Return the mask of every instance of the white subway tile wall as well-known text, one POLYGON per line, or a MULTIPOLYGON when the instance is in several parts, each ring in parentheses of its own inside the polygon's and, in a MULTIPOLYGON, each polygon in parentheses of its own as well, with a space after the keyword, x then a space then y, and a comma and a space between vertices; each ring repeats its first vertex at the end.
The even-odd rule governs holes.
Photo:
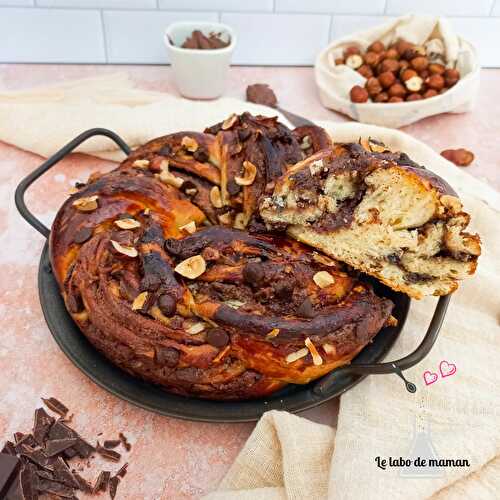
POLYGON ((169 23, 179 20, 219 20, 232 26, 238 34, 238 43, 233 59, 234 64, 249 65, 311 65, 320 49, 330 41, 410 12, 423 13, 448 17, 457 31, 477 47, 483 66, 500 68, 500 0, 201 0, 0 0, 0 62, 25 63, 124 63, 157 64, 169 63, 163 43, 163 31, 169 23))

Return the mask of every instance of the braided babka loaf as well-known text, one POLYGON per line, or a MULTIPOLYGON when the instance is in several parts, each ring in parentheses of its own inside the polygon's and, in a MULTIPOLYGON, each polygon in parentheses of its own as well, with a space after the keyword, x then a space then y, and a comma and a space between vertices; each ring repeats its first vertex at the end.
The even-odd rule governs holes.
POLYGON ((95 175, 63 204, 54 222, 50 239, 51 262, 69 313, 92 344, 120 368, 175 393, 215 399, 241 399, 267 395, 289 383, 306 383, 351 360, 385 325, 393 322, 391 300, 377 296, 368 284, 348 274, 342 265, 287 237, 284 232, 268 233, 256 209, 263 196, 271 195, 278 181, 293 164, 332 146, 327 133, 312 126, 291 131, 273 119, 242 114, 199 133, 183 132, 155 139, 131 154, 115 171, 95 175))
POLYGON ((276 184, 273 194, 261 201, 260 214, 269 227, 286 228, 289 235, 357 269, 377 278, 392 288, 418 299, 428 295, 447 295, 458 287, 458 281, 474 273, 481 250, 479 237, 465 232, 471 218, 463 210, 457 195, 445 181, 414 162, 405 153, 393 153, 376 140, 363 143, 341 144, 314 154, 291 168, 276 184))

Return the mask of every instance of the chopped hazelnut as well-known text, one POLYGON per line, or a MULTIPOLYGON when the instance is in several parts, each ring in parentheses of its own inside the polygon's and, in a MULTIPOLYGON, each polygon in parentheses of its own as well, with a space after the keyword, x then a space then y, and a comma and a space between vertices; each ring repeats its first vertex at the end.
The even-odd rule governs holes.
POLYGON ((414 76, 405 81, 405 85, 408 90, 412 92, 418 92, 422 89, 423 81, 421 77, 417 76, 414 76))
POLYGON ((222 208, 223 205, 220 190, 218 186, 213 186, 210 191, 209 196, 212 205, 216 208, 222 208))
POLYGON ((194 279, 198 277, 204 273, 206 269, 206 263, 204 259, 201 255, 195 255, 184 260, 177 265, 174 270, 179 274, 185 277, 190 279, 194 279))
POLYGON ((353 87, 352 88, 350 92, 350 98, 352 102, 357 103, 364 103, 368 101, 368 97, 369 97, 368 93, 366 89, 358 85, 357 85, 353 87))
POLYGON ((254 181, 256 177, 257 173, 257 168, 254 164, 249 161, 245 160, 243 163, 244 173, 243 177, 237 175, 234 179, 237 185, 243 186, 247 186, 251 185, 254 181))
POLYGON ((352 69, 356 69, 360 68, 363 64, 363 59, 361 55, 357 54, 352 54, 346 58, 345 64, 352 69))

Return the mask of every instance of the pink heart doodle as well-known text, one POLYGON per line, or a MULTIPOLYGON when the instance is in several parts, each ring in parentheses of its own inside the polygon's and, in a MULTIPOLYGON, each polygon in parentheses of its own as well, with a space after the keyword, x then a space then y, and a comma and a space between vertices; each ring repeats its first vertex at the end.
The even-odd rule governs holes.
POLYGON ((428 385, 430 385, 437 381, 438 377, 438 376, 436 373, 428 371, 425 371, 423 376, 425 384, 428 385))
POLYGON ((440 363, 439 367, 442 378, 450 376, 456 373, 456 365, 452 363, 447 362, 446 360, 442 360, 440 363))

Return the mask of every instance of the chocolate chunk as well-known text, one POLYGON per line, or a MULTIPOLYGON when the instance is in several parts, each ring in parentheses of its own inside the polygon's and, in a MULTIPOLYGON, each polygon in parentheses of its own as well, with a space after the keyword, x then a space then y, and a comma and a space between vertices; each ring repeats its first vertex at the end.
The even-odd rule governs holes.
POLYGON ((44 451, 45 455, 49 457, 59 454, 68 448, 72 447, 78 442, 78 438, 68 438, 64 439, 47 440, 44 451))
POLYGON ((45 469, 53 470, 52 460, 48 457, 39 449, 34 449, 26 445, 22 444, 21 447, 20 455, 25 457, 37 465, 45 469))
POLYGON ((198 189, 198 188, 194 182, 188 179, 183 182, 183 183, 180 190, 189 196, 193 196, 197 193, 198 189), (195 191, 197 192, 195 194, 194 190, 195 191))
POLYGON ((53 475, 55 480, 59 482, 68 486, 69 487, 78 489, 79 485, 75 478, 73 474, 68 467, 65 462, 60 456, 54 464, 54 473, 53 475))
POLYGON ((123 445, 127 451, 129 451, 131 450, 131 446, 126 437, 121 431, 119 434, 120 441, 121 440, 123 445))
POLYGON ((313 318, 315 315, 314 309, 311 301, 309 297, 307 297, 300 305, 297 309, 296 312, 297 315, 306 318, 313 318))
POLYGON ((92 489, 92 493, 95 494, 102 491, 106 491, 110 478, 110 472, 108 471, 101 471, 92 489))
POLYGON ((33 433, 33 436, 36 442, 41 445, 43 444, 44 440, 52 425, 54 424, 55 420, 52 416, 48 415, 43 408, 39 408, 35 410, 33 433))
POLYGON ((36 467, 32 464, 26 464, 22 469, 20 473, 19 482, 19 488, 20 498, 24 500, 38 500, 38 492, 40 489, 42 479, 39 479, 37 474, 36 467))
POLYGON ((245 282, 254 287, 258 287, 263 281, 265 277, 265 272, 261 264, 257 262, 250 262, 245 265, 243 272, 243 278, 245 282))
POLYGON ((49 397, 51 398, 42 398, 42 400, 47 407, 51 410, 63 417, 65 417, 69 410, 66 406, 55 398, 53 397, 49 397))
MULTIPOLYGON (((54 479, 54 474, 50 471, 42 469, 38 469, 36 473, 39 478, 50 480, 52 481, 56 479, 54 479)), ((58 481, 61 482, 63 481, 58 481)))
POLYGON ((92 493, 93 489, 91 483, 86 480, 78 473, 76 472, 72 472, 73 476, 75 480, 78 485, 78 489, 83 492, 86 493, 92 493))
POLYGON ((74 489, 61 483, 44 479, 39 479, 38 490, 45 493, 56 495, 63 498, 74 498, 74 489))
POLYGON ((76 443, 73 447, 76 451, 79 457, 82 458, 89 458, 91 454, 95 451, 95 449, 92 445, 79 436, 78 435, 78 439, 76 443))
POLYGON ((146 273, 143 277, 140 283, 140 290, 143 291, 155 292, 161 285, 161 279, 159 275, 154 273, 146 273))
POLYGON ((244 142, 249 139, 252 134, 252 133, 251 129, 247 128, 239 128, 238 131, 238 137, 241 142, 244 142))
POLYGON ((165 145, 158 151, 159 155, 164 156, 170 156, 172 153, 172 148, 169 144, 165 145))
POLYGON ((266 84, 254 84, 247 87, 246 91, 246 95, 247 101, 271 107, 276 107, 277 103, 277 99, 275 94, 271 88, 266 84))
POLYGON ((199 162, 203 163, 208 161, 209 157, 208 152, 200 148, 198 148, 193 154, 194 159, 198 161, 199 162))
POLYGON ((48 434, 48 439, 66 439, 71 438, 78 437, 78 434, 66 425, 60 420, 57 420, 51 428, 48 434))
POLYGON ((85 242, 89 239, 90 239, 93 233, 93 229, 89 227, 84 227, 79 230, 74 234, 73 241, 74 243, 81 244, 85 242))
POLYGON ((126 463, 117 471, 116 476, 118 476, 122 478, 126 475, 128 467, 128 465, 130 464, 126 463))
POLYGON ((208 330, 206 338, 208 343, 213 346, 219 348, 226 346, 229 342, 229 337, 227 333, 221 328, 213 328, 208 330))
POLYGON ((168 367, 173 367, 177 366, 180 356, 179 351, 174 348, 166 347, 158 347, 156 350, 156 361, 161 365, 165 365, 168 367))
POLYGON ((234 179, 229 179, 227 183, 226 189, 231 196, 235 196, 236 195, 240 192, 241 188, 235 181, 234 179))
POLYGON ((101 446, 97 446, 96 451, 104 458, 115 462, 119 462, 121 458, 121 454, 113 450, 105 448, 101 446))
POLYGON ((105 440, 103 444, 104 447, 108 449, 112 449, 118 446, 121 442, 121 440, 117 439, 115 440, 105 440))
POLYGON ((167 294, 162 294, 158 299, 158 306, 160 310, 166 317, 170 317, 174 315, 176 311, 176 300, 171 296, 167 294))
POLYGON ((14 489, 17 487, 16 483, 21 465, 21 461, 16 457, 2 452, 0 455, 0 498, 6 498, 9 492, 13 493, 14 489))
POLYGON ((111 478, 109 482, 109 491, 111 499, 114 499, 116 495, 118 486, 120 482, 120 478, 116 475, 112 477, 111 478))

